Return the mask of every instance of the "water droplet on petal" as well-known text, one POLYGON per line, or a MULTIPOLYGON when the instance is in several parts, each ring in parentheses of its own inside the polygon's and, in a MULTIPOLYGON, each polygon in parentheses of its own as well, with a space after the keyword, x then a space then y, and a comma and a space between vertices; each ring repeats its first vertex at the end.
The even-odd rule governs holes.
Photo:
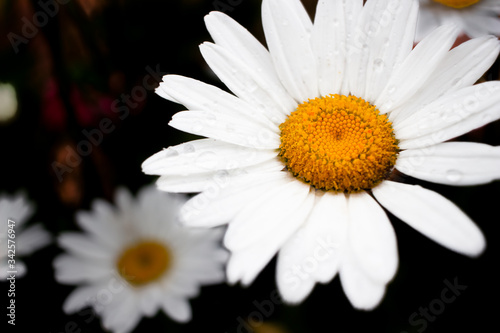
POLYGON ((460 78, 455 78, 452 82, 452 87, 455 87, 462 84, 462 79, 460 78))
POLYGON ((195 148, 194 145, 190 144, 186 144, 183 148, 184 148, 184 153, 191 153, 195 152, 195 148))
POLYGON ((378 58, 379 59, 375 59, 373 63, 374 69, 377 72, 381 72, 383 70, 384 66, 384 61, 382 59, 378 58))
POLYGON ((446 178, 451 182, 455 183, 461 180, 462 178, 462 174, 460 171, 452 169, 453 170, 448 170, 446 174, 446 178))
POLYGON ((195 133, 193 134, 199 133, 203 128, 203 124, 200 122, 198 121, 194 123, 191 128, 191 131, 195 133))
POLYGON ((483 113, 481 117, 484 123, 489 123, 493 121, 493 116, 489 113, 483 113))
POLYGON ((179 152, 176 150, 172 148, 169 148, 165 150, 165 155, 163 156, 168 157, 174 157, 179 155, 179 152))

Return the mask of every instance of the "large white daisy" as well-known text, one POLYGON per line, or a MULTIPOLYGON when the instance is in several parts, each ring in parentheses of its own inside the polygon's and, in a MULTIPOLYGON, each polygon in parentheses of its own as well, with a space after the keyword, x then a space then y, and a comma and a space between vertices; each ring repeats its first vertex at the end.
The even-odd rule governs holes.
POLYGON ((0 195, 0 279, 3 280, 12 274, 19 278, 25 275, 27 271, 27 267, 21 259, 24 256, 29 255, 50 243, 51 239, 51 235, 43 228, 42 224, 39 223, 26 227, 26 223, 34 213, 34 206, 22 192, 14 195, 10 195, 4 194, 0 195), (16 273, 6 273, 12 271, 16 273))
POLYGON ((456 24, 459 28, 461 33, 473 38, 491 34, 500 36, 500 0, 420 0, 420 9, 415 40, 419 41, 436 28, 443 24, 456 24))
POLYGON ((170 125, 177 129, 207 137, 162 150, 143 163, 144 173, 161 176, 157 182, 158 188, 170 192, 200 192, 183 207, 181 218, 186 225, 210 227, 229 223, 224 241, 231 254, 227 270, 229 282, 248 285, 278 251, 277 284, 285 301, 300 302, 309 294, 316 282, 327 283, 338 273, 345 293, 355 308, 372 309, 381 301, 388 283, 394 276, 398 266, 398 253, 395 233, 384 208, 420 232, 451 250, 470 256, 478 256, 485 247, 485 240, 480 230, 457 206, 437 193, 421 187, 389 180, 394 169, 424 180, 451 185, 485 184, 500 177, 500 148, 478 143, 445 141, 500 118, 500 82, 490 82, 473 85, 496 59, 500 48, 498 39, 486 37, 471 40, 450 51, 459 31, 453 26, 440 27, 412 49, 419 1, 369 0, 365 6, 361 0, 318 1, 314 25, 299 0, 263 0, 262 15, 268 51, 246 30, 225 14, 214 12, 206 16, 206 25, 215 43, 202 43, 201 51, 209 66, 234 94, 189 78, 173 75, 166 75, 156 93, 170 100, 184 105, 190 110, 174 115, 170 125))
POLYGON ((132 330, 143 316, 152 316, 160 309, 174 320, 180 322, 185 322, 191 320, 191 310, 188 299, 198 295, 200 285, 219 283, 225 280, 223 265, 227 259, 227 251, 220 246, 222 234, 220 229, 193 229, 183 227, 178 221, 177 216, 180 208, 186 199, 182 196, 160 192, 153 185, 140 190, 136 201, 126 189, 117 190, 115 199, 117 208, 101 200, 94 200, 92 212, 80 212, 76 215, 79 226, 85 230, 86 234, 70 232, 62 234, 58 239, 60 246, 68 252, 57 257, 54 262, 56 280, 63 284, 82 284, 70 294, 63 305, 63 310, 68 314, 73 313, 87 306, 91 306, 102 318, 103 326, 114 332, 127 332, 132 330))

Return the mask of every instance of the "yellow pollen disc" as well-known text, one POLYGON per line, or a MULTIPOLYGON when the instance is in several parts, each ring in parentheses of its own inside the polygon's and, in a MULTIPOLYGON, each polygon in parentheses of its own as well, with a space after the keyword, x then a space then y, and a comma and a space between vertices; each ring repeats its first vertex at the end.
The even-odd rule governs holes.
POLYGON ((349 193, 372 188, 386 178, 393 169, 399 150, 392 126, 386 115, 381 115, 375 107, 361 98, 353 96, 335 95, 330 95, 310 100, 299 105, 295 111, 291 113, 286 121, 280 125, 281 135, 280 156, 286 165, 288 170, 296 177, 316 188, 327 191, 332 190, 349 193))
POLYGON ((468 7, 479 2, 481 0, 432 0, 438 3, 442 4, 446 6, 459 9, 468 7))
POLYGON ((169 251, 164 245, 154 241, 143 241, 128 248, 123 252, 118 261, 117 264, 118 271, 123 278, 131 284, 135 286, 138 286, 146 284, 159 278, 169 267, 171 263, 171 255, 169 251))

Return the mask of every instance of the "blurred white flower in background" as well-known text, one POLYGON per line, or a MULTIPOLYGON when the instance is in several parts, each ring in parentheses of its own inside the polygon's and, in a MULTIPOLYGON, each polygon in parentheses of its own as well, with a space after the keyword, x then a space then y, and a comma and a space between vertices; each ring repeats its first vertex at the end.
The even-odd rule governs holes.
POLYGON ((197 296, 201 285, 216 284, 225 281, 224 268, 228 253, 221 246, 222 229, 211 230, 187 228, 178 223, 177 215, 186 198, 182 195, 168 194, 159 191, 153 186, 148 186, 139 191, 135 200, 128 191, 122 188, 117 191, 115 196, 116 208, 100 199, 94 201, 90 212, 79 212, 76 217, 78 224, 86 233, 65 232, 58 239, 59 245, 68 252, 57 257, 54 261, 56 281, 65 284, 81 285, 71 293, 63 304, 63 309, 68 315, 90 305, 102 318, 103 327, 115 332, 129 332, 137 325, 143 315, 150 317, 160 309, 175 321, 184 322, 191 320, 191 310, 188 299, 197 296))
POLYGON ((34 212, 34 205, 29 201, 24 194, 19 193, 14 195, 0 194, 0 279, 4 280, 8 276, 7 271, 17 271, 15 274, 16 278, 22 277, 26 274, 27 268, 20 258, 24 256, 29 255, 50 243, 51 239, 51 235, 45 230, 41 224, 36 224, 26 227, 26 223, 34 212), (15 267, 11 267, 9 260, 15 260, 15 267), (9 229, 13 230, 9 234, 9 229), (9 252, 8 249, 15 250, 9 252), (9 239, 14 242, 8 242, 9 239), (14 221, 9 223, 9 220, 14 221))
POLYGON ((16 91, 14 86, 10 84, 6 83, 0 83, 0 122, 6 122, 12 119, 15 115, 18 109, 18 104, 16 91))
POLYGON ((456 24, 459 28, 461 32, 471 38, 481 37, 488 34, 500 36, 500 0, 420 0, 420 8, 415 40, 419 41, 436 28, 444 24, 456 24))

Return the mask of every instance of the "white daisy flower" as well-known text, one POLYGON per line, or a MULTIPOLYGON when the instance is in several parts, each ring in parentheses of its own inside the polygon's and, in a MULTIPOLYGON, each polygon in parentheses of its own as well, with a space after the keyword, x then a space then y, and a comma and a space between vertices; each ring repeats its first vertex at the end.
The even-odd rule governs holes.
POLYGON ((68 296, 62 307, 66 314, 70 314, 90 305, 102 318, 103 327, 114 332, 129 332, 137 325, 143 315, 150 317, 160 309, 174 320, 180 322, 188 322, 191 318, 191 310, 188 299, 197 296, 201 285, 216 284, 225 280, 223 265, 227 259, 227 251, 220 246, 222 235, 221 230, 193 229, 183 227, 177 220, 179 209, 186 200, 185 196, 166 195, 152 186, 147 186, 140 191, 136 201, 126 189, 117 190, 115 200, 117 205, 116 209, 102 200, 94 200, 92 212, 79 212, 76 217, 79 226, 85 230, 86 234, 71 232, 63 233, 58 239, 60 246, 68 252, 57 257, 54 261, 56 281, 66 284, 82 284, 68 296))
POLYGON ((34 212, 34 206, 26 197, 22 192, 14 195, 0 194, 0 201, 0 279, 4 280, 11 275, 8 271, 15 271, 16 279, 25 275, 27 271, 26 265, 22 262, 21 257, 29 255, 50 243, 51 239, 50 235, 43 227, 40 223, 25 227, 26 223, 34 212))
POLYGON ((164 77, 157 93, 169 100, 185 105, 190 110, 174 115, 170 125, 177 129, 207 137, 166 149, 143 162, 143 172, 160 176, 157 186, 167 192, 201 192, 183 206, 181 218, 186 225, 210 227, 229 223, 223 243, 232 252, 227 269, 229 282, 249 285, 278 251, 277 285, 285 301, 296 303, 305 299, 316 282, 327 283, 338 274, 347 297, 356 309, 371 309, 378 305, 398 267, 398 254, 396 236, 384 208, 422 233, 447 248, 472 257, 479 255, 485 249, 485 239, 476 225, 453 203, 436 193, 418 186, 395 182, 389 178, 394 169, 424 180, 451 185, 485 184, 500 177, 500 148, 477 143, 445 141, 500 118, 500 82, 490 82, 473 85, 496 59, 500 49, 499 40, 489 37, 474 39, 450 50, 458 34, 455 26, 438 27, 412 50, 418 10, 418 1, 369 0, 364 6, 361 0, 318 1, 314 25, 299 0, 263 0, 262 17, 269 52, 246 30, 225 14, 214 12, 206 16, 206 25, 215 43, 202 43, 201 51, 209 66, 234 94, 186 77, 170 75, 164 77))
POLYGON ((444 24, 456 24, 459 28, 460 32, 471 38, 492 34, 500 37, 500 0, 420 0, 420 8, 415 39, 416 41, 420 41, 428 34, 436 28, 444 24))

